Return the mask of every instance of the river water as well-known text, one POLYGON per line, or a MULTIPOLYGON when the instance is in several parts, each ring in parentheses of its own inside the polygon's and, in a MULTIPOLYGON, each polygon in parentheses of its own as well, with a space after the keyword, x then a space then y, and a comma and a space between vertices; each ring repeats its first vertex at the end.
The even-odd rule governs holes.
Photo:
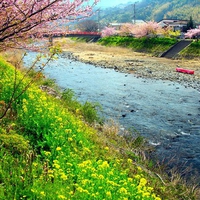
MULTIPOLYGON (((138 78, 131 74, 121 73, 111 69, 106 69, 75 61, 69 60, 64 54, 57 59, 51 62, 44 72, 47 77, 55 80, 58 85, 63 89, 70 88, 76 93, 76 96, 80 102, 90 101, 91 102, 97 102, 102 105, 104 117, 111 118, 120 123, 123 128, 130 129, 134 129, 141 133, 148 141, 152 145, 156 147, 156 154, 160 160, 168 160, 173 158, 172 165, 183 169, 188 166, 192 165, 192 170, 197 170, 200 174, 200 93, 196 90, 192 88, 186 88, 178 83, 167 81, 147 79, 138 78)), ((25 65, 29 65, 35 59, 36 53, 29 53, 24 60, 25 65)))

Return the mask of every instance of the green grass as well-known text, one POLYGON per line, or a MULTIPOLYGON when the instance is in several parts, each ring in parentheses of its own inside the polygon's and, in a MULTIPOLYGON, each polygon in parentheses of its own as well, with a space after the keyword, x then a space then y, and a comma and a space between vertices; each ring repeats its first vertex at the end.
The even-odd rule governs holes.
POLYGON ((100 44, 108 46, 118 46, 130 48, 134 50, 135 51, 149 53, 154 55, 158 55, 163 52, 170 48, 172 46, 177 42, 177 39, 167 38, 145 38, 147 37, 141 38, 128 37, 116 36, 111 36, 109 37, 101 38, 99 41, 100 44))
MULTIPOLYGON (((111 36, 109 37, 101 38, 98 42, 103 45, 110 46, 118 46, 130 48, 138 52, 143 52, 148 53, 154 56, 158 56, 167 50, 172 46, 178 42, 178 40, 173 38, 146 38, 148 37, 140 38, 116 36, 111 36)), ((199 41, 194 40, 189 46, 179 53, 178 57, 189 59, 195 58, 199 58, 200 56, 200 41, 199 41)))
POLYGON ((195 58, 199 58, 200 56, 200 41, 196 41, 196 40, 192 42, 189 46, 179 53, 179 57, 187 58, 190 59, 195 58))
POLYGON ((146 160, 142 161, 140 153, 144 144, 143 140, 140 136, 131 140, 118 136, 116 126, 108 126, 99 124, 99 118, 97 115, 96 105, 87 102, 83 105, 79 104, 71 90, 67 90, 62 94, 63 98, 59 99, 53 97, 40 90, 38 83, 42 83, 41 78, 35 79, 35 84, 32 84, 28 89, 24 89, 30 81, 30 78, 23 78, 23 74, 19 71, 15 72, 14 67, 0 58, 0 116, 4 112, 5 108, 9 104, 11 96, 18 97, 12 104, 5 117, 1 119, 0 132, 0 199, 4 200, 19 199, 42 199, 47 200, 68 199, 91 200, 96 199, 100 200, 105 199, 123 200, 130 199, 144 200, 175 199, 195 199, 195 193, 183 184, 177 186, 173 183, 169 182, 165 178, 166 184, 154 173, 149 170, 147 166, 154 165, 146 160), (13 88, 15 88, 15 92, 13 95, 13 88))

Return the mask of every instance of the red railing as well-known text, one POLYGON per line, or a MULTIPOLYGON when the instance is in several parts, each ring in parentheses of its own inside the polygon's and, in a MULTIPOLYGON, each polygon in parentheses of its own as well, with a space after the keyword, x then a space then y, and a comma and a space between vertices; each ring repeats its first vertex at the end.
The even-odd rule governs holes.
POLYGON ((52 36, 53 37, 63 37, 67 36, 69 37, 74 35, 75 36, 82 36, 80 35, 85 36, 100 36, 101 38, 101 33, 99 32, 94 32, 78 31, 69 31, 65 32, 59 31, 61 32, 57 31, 53 33, 48 34, 50 33, 43 33, 43 36, 46 37, 52 36))
POLYGON ((93 32, 79 31, 70 31, 65 34, 68 34, 81 35, 101 35, 101 33, 99 32, 93 32))

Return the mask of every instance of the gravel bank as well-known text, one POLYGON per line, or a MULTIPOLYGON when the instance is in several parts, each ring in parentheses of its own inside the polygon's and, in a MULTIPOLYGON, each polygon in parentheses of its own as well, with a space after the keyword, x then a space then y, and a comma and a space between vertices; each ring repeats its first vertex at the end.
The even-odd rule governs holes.
POLYGON ((99 45, 95 43, 79 43, 65 39, 65 42, 62 41, 62 48, 64 48, 64 53, 69 55, 69 57, 82 62, 87 63, 106 68, 113 68, 118 71, 132 73, 138 77, 168 80, 180 83, 186 87, 192 87, 200 91, 200 58, 196 60, 175 60, 163 58, 152 57, 143 53, 134 52, 129 49, 122 48, 116 47, 107 47, 99 45), (195 74, 193 75, 176 72, 176 67, 180 67, 188 69, 195 70, 195 74))

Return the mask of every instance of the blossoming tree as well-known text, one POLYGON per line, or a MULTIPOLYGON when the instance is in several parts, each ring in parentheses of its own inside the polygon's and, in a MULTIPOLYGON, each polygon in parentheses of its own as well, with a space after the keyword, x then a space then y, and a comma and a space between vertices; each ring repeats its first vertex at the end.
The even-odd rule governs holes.
POLYGON ((158 31, 160 28, 158 24, 158 23, 151 21, 143 24, 128 24, 128 23, 123 26, 122 26, 120 30, 122 35, 125 34, 129 34, 134 35, 134 36, 139 38, 141 37, 145 37, 151 35, 155 35, 158 31))
POLYGON ((185 33, 185 38, 192 38, 196 37, 198 40, 198 38, 200 35, 200 26, 197 28, 188 30, 186 34, 185 33))
POLYGON ((65 30, 61 28, 60 24, 65 24, 70 21, 89 16, 92 14, 92 9, 94 5, 96 5, 99 0, 43 0, 0 0, 0 49, 8 47, 15 47, 22 44, 30 38, 42 37, 44 33, 53 34, 60 33, 65 30))
POLYGON ((111 27, 106 27, 101 31, 102 37, 112 36, 110 35, 115 35, 116 33, 116 32, 115 28, 111 27))
POLYGON ((151 21, 148 22, 143 24, 135 24, 127 23, 122 25, 119 32, 119 35, 126 36, 128 35, 132 35, 137 38, 146 37, 152 37, 160 35, 162 36, 169 37, 176 37, 180 35, 180 31, 173 31, 171 27, 168 27, 162 28, 157 22, 151 21))
MULTIPOLYGON (((89 16, 93 13, 92 9, 94 5, 96 5, 99 0, 0 0, 0 52, 9 48, 25 48, 34 49, 36 45, 37 51, 40 47, 39 48, 33 41, 30 47, 29 41, 30 39, 34 41, 34 39, 43 37, 45 35, 52 35, 65 33, 67 30, 62 26, 67 24, 67 22, 74 20, 81 19, 89 16)), ((8 102, 5 102, 5 108, 3 112, 0 116, 0 120, 4 118, 7 114, 8 110, 12 107, 13 102, 16 102, 20 97, 38 77, 40 73, 49 62, 53 59, 54 55, 60 52, 59 48, 51 48, 50 51, 49 57, 45 63, 43 63, 41 69, 32 78, 29 83, 27 83, 25 87, 20 89, 21 82, 23 82, 28 73, 35 67, 37 62, 41 60, 41 56, 38 56, 29 69, 25 75, 21 79, 17 80, 17 68, 20 62, 22 62, 23 58, 15 65, 15 79, 10 81, 13 82, 13 89, 12 93, 8 102)))

